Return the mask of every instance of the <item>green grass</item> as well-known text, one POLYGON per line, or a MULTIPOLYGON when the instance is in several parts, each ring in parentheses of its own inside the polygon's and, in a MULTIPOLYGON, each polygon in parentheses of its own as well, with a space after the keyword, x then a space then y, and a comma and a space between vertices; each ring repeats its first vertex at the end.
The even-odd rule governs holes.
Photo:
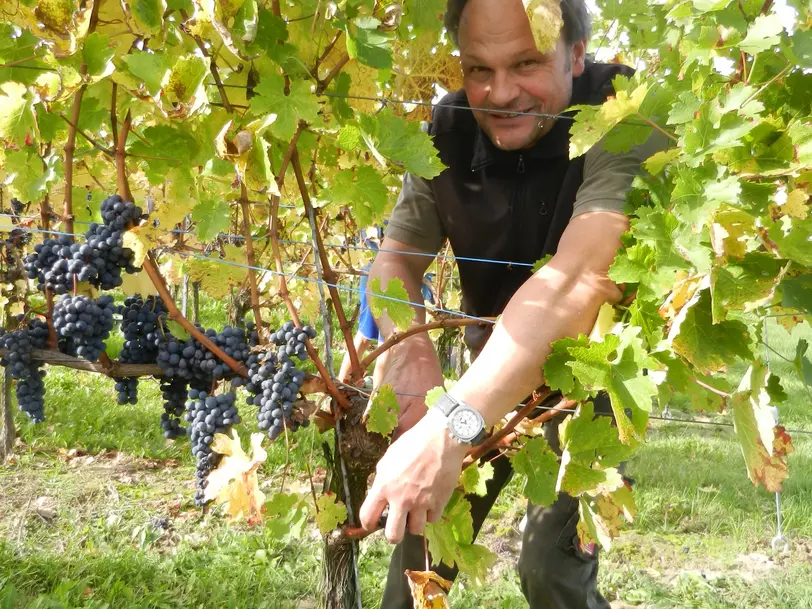
MULTIPOLYGON (((229 526, 215 508, 205 514, 192 505, 194 464, 185 441, 169 442, 161 436, 158 420, 162 411, 156 382, 144 381, 139 388, 141 398, 137 406, 117 406, 111 380, 63 369, 48 372, 47 423, 35 427, 16 416, 22 441, 16 460, 0 468, 0 608, 146 608, 229 607, 312 608, 321 564, 321 542, 309 536, 289 545, 273 539, 264 527, 229 526), (58 513, 52 521, 38 516, 36 505, 39 497, 49 497, 58 513), (93 458, 68 455, 71 448, 93 458)), ((694 608, 812 609, 812 436, 797 435, 782 499, 785 530, 793 545, 789 555, 774 555, 769 546, 775 531, 774 496, 755 488, 747 478, 740 450, 730 428, 666 423, 652 427, 647 445, 629 462, 628 472, 636 481, 635 490, 639 511, 635 522, 602 560, 600 584, 608 599, 651 609, 694 608)), ((501 553, 490 583, 478 590, 463 578, 451 594, 454 609, 525 608, 515 569, 519 539, 516 528, 525 508, 517 481, 504 491, 485 527, 482 542, 501 553)), ((365 607, 378 607, 390 549, 378 536, 363 541, 360 568, 365 607)), ((812 428, 809 397, 790 365, 776 356, 771 361, 790 398, 782 408, 782 420, 790 427, 812 428)), ((292 437, 292 462, 321 464, 321 443, 330 439, 311 428, 292 437)), ((283 443, 273 445, 260 477, 269 496, 278 490, 286 457, 283 443)), ((772 325, 769 330, 770 347, 789 357, 799 337, 810 335, 807 325, 790 334, 772 325)), ((287 488, 308 489, 305 475, 295 471, 287 476, 287 488)), ((244 406, 244 419, 252 420, 252 410, 244 406)))

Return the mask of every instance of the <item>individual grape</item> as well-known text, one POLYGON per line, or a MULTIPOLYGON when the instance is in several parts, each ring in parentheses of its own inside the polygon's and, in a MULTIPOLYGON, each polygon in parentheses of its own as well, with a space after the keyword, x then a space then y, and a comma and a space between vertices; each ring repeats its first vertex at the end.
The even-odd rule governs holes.
POLYGON ((75 296, 63 295, 54 307, 54 326, 57 333, 60 337, 72 341, 76 356, 80 357, 92 362, 96 362, 105 350, 105 341, 109 336, 113 326, 113 313, 114 309, 112 296, 103 295, 96 302, 84 296, 75 296))
POLYGON ((240 416, 235 405, 235 393, 231 392, 219 395, 210 395, 206 392, 193 389, 189 389, 185 418, 188 423, 188 433, 190 437, 192 453, 197 462, 197 490, 195 496, 195 503, 200 506, 205 504, 204 496, 208 475, 218 464, 220 456, 211 450, 211 445, 214 439, 214 435, 218 433, 228 434, 232 426, 240 422, 240 416))

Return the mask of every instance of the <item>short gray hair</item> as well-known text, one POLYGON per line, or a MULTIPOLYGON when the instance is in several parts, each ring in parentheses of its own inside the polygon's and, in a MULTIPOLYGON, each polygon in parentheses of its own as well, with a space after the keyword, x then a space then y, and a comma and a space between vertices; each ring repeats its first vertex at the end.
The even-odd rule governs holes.
MULTIPOLYGON (((566 43, 571 45, 590 36, 592 23, 591 16, 587 7, 585 0, 561 0, 560 4, 563 18, 563 36, 566 43)), ((447 30, 454 44, 458 46, 458 39, 461 16, 469 0, 448 0, 444 21, 447 30)))

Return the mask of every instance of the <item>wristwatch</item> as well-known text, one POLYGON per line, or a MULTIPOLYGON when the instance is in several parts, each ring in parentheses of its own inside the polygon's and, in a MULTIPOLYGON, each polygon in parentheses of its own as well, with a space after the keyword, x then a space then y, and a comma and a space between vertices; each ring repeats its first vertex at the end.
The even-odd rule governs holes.
POLYGON ((486 435, 485 422, 483 416, 474 408, 465 402, 455 399, 446 392, 437 401, 434 407, 445 415, 447 419, 447 427, 451 435, 458 443, 476 446, 483 442, 486 435))

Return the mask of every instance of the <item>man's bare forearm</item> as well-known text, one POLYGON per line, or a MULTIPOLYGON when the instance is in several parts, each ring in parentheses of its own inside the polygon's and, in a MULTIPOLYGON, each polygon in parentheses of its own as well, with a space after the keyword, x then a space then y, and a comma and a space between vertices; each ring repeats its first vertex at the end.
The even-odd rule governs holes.
MULTIPOLYGON (((414 260, 415 256, 397 253, 390 251, 386 251, 379 254, 370 270, 369 283, 376 279, 380 280, 381 289, 385 289, 391 279, 398 279, 402 281, 412 303, 423 303, 421 287, 423 273, 428 266, 414 260)), ((375 319, 380 331, 386 339, 397 331, 392 321, 385 315, 375 319)), ((414 306, 415 313, 414 324, 424 324, 426 317, 425 309, 421 306, 414 306)), ((368 293, 370 297, 375 296, 368 293)))
POLYGON ((618 215, 597 221, 576 223, 569 228, 557 255, 518 290, 509 303, 481 354, 451 391, 454 396, 469 403, 480 411, 489 425, 494 424, 543 383, 542 367, 551 351, 551 343, 561 338, 590 332, 602 303, 618 301, 621 292, 605 275, 620 244, 619 239, 626 226, 625 218, 618 215))

